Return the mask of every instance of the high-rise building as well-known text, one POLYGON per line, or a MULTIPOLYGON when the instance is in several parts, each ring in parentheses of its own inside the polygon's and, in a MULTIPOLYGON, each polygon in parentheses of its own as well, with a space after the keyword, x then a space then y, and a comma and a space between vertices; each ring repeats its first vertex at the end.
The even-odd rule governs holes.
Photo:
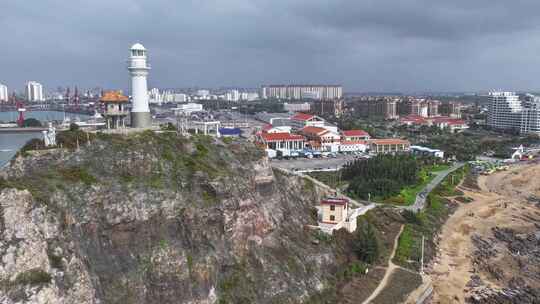
POLYGON ((137 128, 147 128, 151 126, 151 118, 149 106, 149 100, 147 84, 147 78, 150 68, 150 67, 147 63, 147 52, 143 45, 136 43, 131 47, 130 51, 129 64, 128 68, 131 78, 132 103, 131 118, 131 126, 137 128))
POLYGON ((540 135, 540 97, 528 94, 525 98, 525 100, 522 104, 522 112, 520 128, 520 134, 535 134, 540 135))
POLYGON ((354 106, 355 110, 360 116, 367 117, 381 117, 385 119, 394 119, 398 118, 397 107, 398 101, 399 99, 388 97, 381 98, 377 97, 366 97, 357 101, 354 106))
POLYGON ((26 96, 27 101, 32 102, 37 102, 44 101, 43 88, 43 86, 39 83, 34 81, 31 81, 27 82, 25 90, 26 96))
POLYGON ((330 100, 317 100, 311 104, 311 110, 314 114, 322 116, 325 115, 332 115, 339 118, 343 113, 343 99, 332 99, 330 100))
POLYGON ((436 100, 429 100, 428 102, 427 100, 428 112, 428 116, 431 117, 439 116, 439 108, 440 102, 436 100))
POLYGON ((0 102, 5 102, 9 100, 8 90, 6 85, 0 84, 0 102))
POLYGON ((448 102, 444 102, 439 105, 439 114, 447 116, 453 118, 457 118, 457 119, 461 118, 462 104, 456 101, 450 101, 448 102))
POLYGON ((236 102, 240 101, 240 92, 237 90, 230 90, 226 92, 225 96, 225 100, 229 101, 236 102))
POLYGON ((338 85, 271 85, 262 87, 262 99, 289 99, 296 100, 305 98, 310 99, 323 100, 334 99, 338 99, 342 98, 343 94, 342 86, 338 85))
POLYGON ((518 95, 513 92, 489 92, 489 99, 488 114, 487 121, 487 125, 495 129, 520 130, 522 118, 522 105, 518 95))

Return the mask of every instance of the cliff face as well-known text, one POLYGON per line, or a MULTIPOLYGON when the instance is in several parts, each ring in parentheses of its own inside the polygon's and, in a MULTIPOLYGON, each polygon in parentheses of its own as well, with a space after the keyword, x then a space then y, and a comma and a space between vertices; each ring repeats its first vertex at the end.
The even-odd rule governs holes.
POLYGON ((48 151, 17 158, 5 172, 0 197, 0 283, 0 303, 34 302, 39 303, 301 303, 330 286, 336 266, 336 255, 331 245, 316 245, 314 234, 303 226, 316 224, 312 209, 321 197, 314 185, 299 179, 273 172, 258 150, 248 144, 214 142, 201 136, 193 139, 178 138, 174 135, 144 133, 128 137, 100 137, 93 140, 92 145, 75 152, 48 151))

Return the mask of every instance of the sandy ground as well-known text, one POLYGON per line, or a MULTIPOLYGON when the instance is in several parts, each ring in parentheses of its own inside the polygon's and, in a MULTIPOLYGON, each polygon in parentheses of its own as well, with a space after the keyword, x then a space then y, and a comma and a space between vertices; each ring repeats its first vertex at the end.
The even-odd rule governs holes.
MULTIPOLYGON (((517 165, 509 170, 493 174, 489 176, 481 176, 478 181, 481 191, 462 189, 465 195, 474 199, 472 203, 462 204, 443 226, 440 236, 439 251, 429 272, 434 286, 434 295, 432 303, 465 303, 466 293, 465 288, 473 272, 471 257, 474 249, 471 240, 471 234, 475 233, 487 238, 492 235, 491 228, 496 226, 503 227, 510 227, 517 230, 530 231, 532 227, 531 221, 524 218, 539 215, 538 208, 531 204, 525 203, 526 199, 532 195, 540 196, 540 164, 531 164, 529 165, 517 165)), ((480 274, 483 280, 492 286, 498 287, 498 283, 480 274)))

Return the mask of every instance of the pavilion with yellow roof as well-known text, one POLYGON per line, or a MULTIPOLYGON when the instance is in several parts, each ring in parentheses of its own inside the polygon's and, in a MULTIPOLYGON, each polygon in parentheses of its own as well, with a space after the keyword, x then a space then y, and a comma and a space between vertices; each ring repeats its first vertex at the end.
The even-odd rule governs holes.
POLYGON ((129 99, 127 96, 123 95, 121 91, 106 91, 103 95, 99 101, 104 104, 105 109, 103 115, 106 120, 107 129, 126 128, 125 120, 129 112, 127 109, 127 104, 129 103, 129 99))

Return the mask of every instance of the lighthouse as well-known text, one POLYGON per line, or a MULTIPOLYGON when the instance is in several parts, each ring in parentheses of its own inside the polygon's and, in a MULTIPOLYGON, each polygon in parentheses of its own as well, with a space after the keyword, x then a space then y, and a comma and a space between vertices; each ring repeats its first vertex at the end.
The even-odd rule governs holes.
POLYGON ((128 69, 130 74, 131 80, 132 109, 131 112, 131 126, 134 128, 150 128, 152 123, 149 106, 147 84, 147 78, 150 68, 150 67, 147 63, 147 52, 143 45, 136 43, 131 47, 129 60, 128 61, 128 69))

